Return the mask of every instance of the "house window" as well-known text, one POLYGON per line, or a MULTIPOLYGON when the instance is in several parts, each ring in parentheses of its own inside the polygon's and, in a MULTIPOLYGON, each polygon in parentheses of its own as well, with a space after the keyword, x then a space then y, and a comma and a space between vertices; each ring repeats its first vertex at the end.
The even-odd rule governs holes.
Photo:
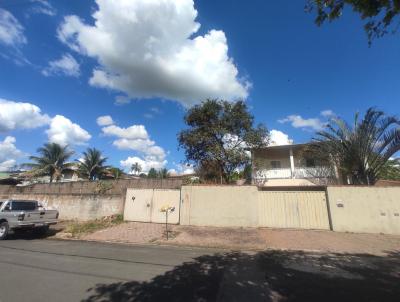
POLYGON ((271 161, 270 164, 271 162, 271 167, 274 169, 280 169, 281 167, 281 162, 279 161, 271 161))
POLYGON ((306 167, 315 167, 315 159, 311 158, 307 158, 306 161, 306 167))

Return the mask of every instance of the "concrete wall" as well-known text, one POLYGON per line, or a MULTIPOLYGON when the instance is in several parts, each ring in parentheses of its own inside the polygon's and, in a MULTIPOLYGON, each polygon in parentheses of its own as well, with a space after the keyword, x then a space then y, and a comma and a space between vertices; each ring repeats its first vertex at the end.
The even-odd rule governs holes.
POLYGON ((242 186, 238 187, 232 186, 182 186, 181 198, 180 223, 184 225, 211 226, 220 226, 231 227, 235 226, 250 227, 255 227, 258 225, 257 206, 257 197, 258 191, 256 186, 242 186))
POLYGON ((82 194, 57 194, 59 195, 51 194, 16 194, 8 197, 8 198, 32 200, 36 200, 42 203, 46 207, 50 209, 56 209, 59 211, 61 220, 78 220, 83 221, 95 219, 107 216, 115 215, 123 213, 124 201, 121 195, 104 195, 82 194))
POLYGON ((51 194, 29 193, 15 193, 13 188, 3 188, 0 192, 0 198, 4 199, 8 198, 38 200, 48 207, 59 210, 61 219, 89 220, 117 214, 125 213, 125 219, 133 221, 164 222, 164 214, 160 213, 160 208, 167 203, 177 209, 168 217, 171 223, 180 223, 184 225, 237 227, 272 227, 318 229, 328 229, 329 219, 329 213, 333 231, 372 233, 400 234, 400 187, 369 187, 337 186, 327 187, 328 201, 325 200, 323 191, 316 192, 310 188, 295 192, 277 188, 266 191, 259 191, 256 186, 183 186, 181 190, 167 189, 128 189, 125 200, 125 194, 97 194, 65 193, 51 194), (136 203, 132 201, 132 196, 136 197, 136 203))
POLYGON ((184 225, 240 227, 264 227, 287 228, 322 229, 344 232, 371 233, 400 234, 400 188, 392 187, 370 187, 336 186, 328 187, 326 192, 313 190, 287 191, 276 188, 272 191, 258 191, 257 187, 251 186, 236 187, 232 186, 183 186, 181 196, 180 222, 184 225))
POLYGON ((331 216, 332 220, 333 230, 341 232, 372 233, 400 234, 400 188, 392 187, 361 187, 342 186, 338 187, 328 187, 328 193, 331 216))
POLYGON ((133 188, 146 188, 171 189, 180 188, 182 181, 181 179, 129 179, 125 180, 98 181, 94 182, 85 181, 65 183, 41 184, 20 187, 4 185, 0 185, 0 199, 22 199, 37 200, 48 206, 59 210, 60 214, 60 219, 68 220, 73 219, 84 221, 123 213, 124 209, 125 194, 128 187, 133 188))
POLYGON ((295 191, 275 191, 271 192, 261 191, 255 186, 243 186, 239 187, 229 186, 183 186, 181 196, 180 223, 184 225, 210 226, 231 227, 264 227, 287 228, 322 229, 329 229, 329 222, 326 199, 324 191, 295 191))

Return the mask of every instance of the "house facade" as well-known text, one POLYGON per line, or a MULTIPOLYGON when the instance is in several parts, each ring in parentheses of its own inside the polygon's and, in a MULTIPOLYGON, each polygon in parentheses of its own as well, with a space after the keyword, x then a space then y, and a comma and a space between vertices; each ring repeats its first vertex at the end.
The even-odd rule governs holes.
POLYGON ((323 185, 337 183, 337 173, 330 166, 325 163, 316 161, 314 158, 307 156, 306 148, 308 144, 296 144, 292 145, 271 146, 264 148, 251 150, 252 164, 252 183, 261 186, 308 186, 323 185))

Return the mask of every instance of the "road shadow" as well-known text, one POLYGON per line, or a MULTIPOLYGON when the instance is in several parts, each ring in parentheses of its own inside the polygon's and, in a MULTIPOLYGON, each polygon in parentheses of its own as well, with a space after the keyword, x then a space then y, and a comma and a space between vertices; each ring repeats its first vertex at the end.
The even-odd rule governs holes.
POLYGON ((243 253, 233 253, 217 254, 197 257, 191 262, 184 263, 178 266, 162 275, 157 276, 147 282, 122 282, 110 284, 99 284, 88 290, 89 298, 83 301, 89 302, 112 301, 174 301, 178 302, 197 301, 345 301, 400 301, 400 253, 389 253, 385 256, 376 256, 364 254, 321 254, 291 251, 267 251, 251 255, 243 253))

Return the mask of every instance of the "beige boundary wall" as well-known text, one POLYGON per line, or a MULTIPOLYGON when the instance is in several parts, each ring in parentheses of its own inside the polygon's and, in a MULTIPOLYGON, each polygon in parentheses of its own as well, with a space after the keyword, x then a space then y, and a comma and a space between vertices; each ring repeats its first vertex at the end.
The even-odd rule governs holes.
POLYGON ((400 234, 400 188, 392 187, 360 187, 340 186, 328 187, 327 191, 309 190, 304 189, 296 191, 292 188, 288 190, 275 188, 274 190, 260 191, 254 186, 231 187, 227 186, 183 186, 181 197, 180 223, 184 225, 235 227, 262 227, 330 230, 341 232, 400 234))
POLYGON ((180 223, 183 225, 208 226, 231 227, 258 227, 257 201, 258 191, 257 186, 183 186, 181 194, 182 199, 180 213, 180 223))
POLYGON ((287 191, 259 191, 256 186, 243 186, 239 187, 225 186, 184 186, 182 189, 182 197, 180 223, 184 225, 210 226, 231 227, 260 227, 283 228, 320 229, 328 230, 330 229, 326 198, 324 191, 287 191))
POLYGON ((400 187, 358 187, 340 186, 338 187, 328 187, 327 191, 329 198, 330 209, 332 220, 333 230, 341 232, 372 233, 400 234, 400 187))

